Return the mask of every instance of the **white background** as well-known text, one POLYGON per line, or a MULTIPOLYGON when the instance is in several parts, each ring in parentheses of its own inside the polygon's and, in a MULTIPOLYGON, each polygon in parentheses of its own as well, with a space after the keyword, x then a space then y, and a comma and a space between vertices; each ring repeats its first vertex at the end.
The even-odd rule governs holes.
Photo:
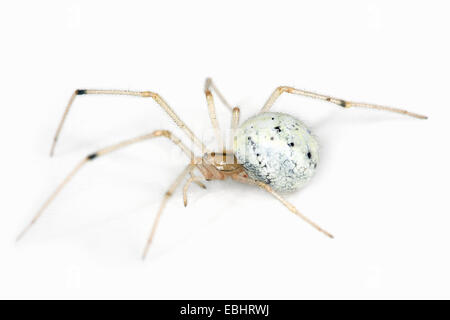
MULTIPOLYGON (((371 298, 450 298, 449 215, 449 88, 450 63, 448 3, 440 1, 164 1, 17 1, 0 4, 1 139, 0 212, 0 298, 371 298), (333 241, 314 230, 261 190, 227 181, 208 183, 208 191, 192 186, 187 209, 183 207, 180 189, 176 192, 166 210, 147 260, 143 263, 139 258, 163 193, 187 161, 167 140, 148 141, 88 164, 56 200, 26 237, 16 245, 14 239, 54 188, 81 158, 100 147, 157 129, 171 129, 186 142, 184 135, 152 101, 131 97, 79 96, 61 136, 55 158, 47 157, 53 135, 69 97, 76 88, 153 90, 161 94, 200 137, 210 126, 202 87, 206 77, 211 75, 230 102, 241 107, 243 119, 256 113, 277 85, 289 85, 350 99, 402 107, 430 116, 426 121, 370 110, 344 110, 332 105, 296 96, 282 96, 273 109, 293 114, 309 125, 321 143, 321 161, 316 176, 302 191, 285 196, 300 210, 335 235, 333 241)), ((222 127, 229 127, 229 113, 217 103, 222 127)))

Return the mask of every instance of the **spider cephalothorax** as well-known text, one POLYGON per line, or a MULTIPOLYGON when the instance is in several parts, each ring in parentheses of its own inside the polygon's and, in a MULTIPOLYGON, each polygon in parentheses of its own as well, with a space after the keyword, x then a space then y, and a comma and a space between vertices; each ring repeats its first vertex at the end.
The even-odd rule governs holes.
POLYGON ((332 238, 333 236, 303 215, 276 191, 292 191, 304 185, 313 175, 318 163, 318 145, 315 138, 302 122, 290 115, 279 113, 268 113, 269 110, 280 95, 285 92, 325 101, 344 108, 361 107, 389 111, 407 115, 425 120, 427 117, 404 110, 395 108, 344 100, 325 95, 284 86, 275 89, 259 113, 239 126, 240 108, 232 108, 211 80, 207 78, 204 89, 211 121, 214 130, 220 152, 209 151, 203 143, 176 114, 159 94, 147 91, 107 90, 95 90, 83 89, 75 90, 70 99, 57 130, 51 150, 52 155, 68 113, 76 97, 80 95, 106 94, 134 96, 153 99, 169 116, 196 146, 201 149, 204 155, 199 157, 168 130, 159 130, 121 142, 99 150, 84 157, 61 183, 37 212, 31 221, 19 235, 19 240, 38 219, 46 208, 69 181, 84 165, 102 156, 135 143, 159 137, 167 138, 180 148, 189 157, 189 163, 170 186, 166 192, 154 222, 142 256, 145 257, 158 225, 160 217, 167 202, 177 187, 189 176, 184 185, 183 192, 184 203, 187 204, 187 191, 192 182, 206 189, 202 181, 209 180, 223 180, 229 177, 239 182, 258 186, 271 194, 290 210, 318 230, 332 238), (231 131, 232 140, 228 149, 224 146, 223 139, 216 116, 215 105, 211 90, 215 91, 220 100, 232 112, 231 131), (202 175, 194 175, 196 169, 202 175))
POLYGON ((205 162, 211 164, 218 170, 228 175, 238 173, 242 171, 243 169, 242 165, 238 162, 235 156, 232 152, 222 152, 220 153, 213 152, 205 154, 204 158, 205 162))

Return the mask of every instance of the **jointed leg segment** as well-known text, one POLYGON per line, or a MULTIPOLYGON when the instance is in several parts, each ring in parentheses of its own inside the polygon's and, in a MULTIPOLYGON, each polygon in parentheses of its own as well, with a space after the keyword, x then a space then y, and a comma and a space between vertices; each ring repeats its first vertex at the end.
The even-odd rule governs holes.
POLYGON ((230 144, 229 148, 233 151, 234 154, 234 140, 236 132, 237 129, 239 125, 240 115, 240 110, 238 107, 234 107, 232 111, 231 129, 230 136, 230 144))
POLYGON ((147 98, 149 97, 159 104, 162 109, 167 113, 176 124, 177 126, 181 128, 194 143, 204 152, 206 151, 206 147, 195 135, 164 100, 156 93, 148 91, 139 91, 117 90, 92 90, 78 89, 73 93, 65 110, 56 132, 53 143, 51 148, 50 155, 53 155, 59 136, 64 124, 68 114, 71 108, 76 97, 80 95, 91 95, 95 94, 108 95, 122 95, 142 97, 147 98))
MULTIPOLYGON (((193 181, 192 182, 196 184, 200 187, 204 189, 207 189, 207 187, 202 183, 200 179, 193 179, 193 181)), ((197 178, 197 175, 196 177, 192 171, 190 173, 191 178, 197 178)), ((202 180, 204 180, 203 178, 202 180)))
POLYGON ((233 108, 231 106, 220 91, 218 89, 215 85, 211 78, 207 78, 205 82, 205 92, 207 91, 211 91, 211 89, 215 92, 223 104, 224 104, 231 112, 233 108))
MULTIPOLYGON (((187 205, 187 192, 189 188, 189 187, 193 182, 198 184, 204 188, 206 189, 206 187, 200 182, 205 180, 203 177, 199 176, 195 176, 191 174, 191 176, 186 182, 183 188, 183 200, 185 208, 187 205)), ((192 174, 192 171, 191 172, 192 174)))
POLYGON ((215 106, 214 99, 210 90, 214 90, 214 91, 222 102, 232 113, 231 129, 230 138, 230 144, 229 149, 232 150, 233 148, 233 141, 234 133, 239 124, 239 119, 240 111, 238 107, 232 108, 231 106, 217 88, 213 82, 211 78, 207 78, 205 82, 205 89, 204 89, 207 101, 209 113, 212 125, 215 131, 216 138, 219 145, 219 149, 224 153, 226 152, 226 148, 223 142, 222 135, 216 116, 215 106))
POLYGON ((260 112, 266 112, 270 109, 281 94, 285 92, 292 94, 300 95, 329 102, 345 108, 356 107, 360 107, 381 110, 398 113, 421 119, 427 119, 427 117, 423 115, 418 114, 401 109, 390 107, 373 104, 349 101, 322 94, 312 92, 294 88, 285 86, 281 86, 276 88, 267 101, 260 112))
POLYGON ((153 239, 161 217, 163 211, 168 201, 173 194, 173 193, 183 180, 187 174, 189 174, 195 168, 195 164, 189 164, 178 176, 175 180, 171 185, 165 194, 152 227, 150 234, 148 238, 142 255, 142 259, 145 259, 146 256, 153 239))
POLYGON ((39 218, 45 210, 67 184, 85 164, 101 156, 103 156, 117 150, 136 143, 146 140, 158 137, 166 137, 181 148, 193 162, 194 156, 193 152, 186 147, 179 139, 166 130, 158 130, 148 134, 139 136, 107 147, 99 150, 87 156, 78 163, 75 167, 60 184, 38 211, 24 230, 17 236, 17 241, 20 240, 31 227, 39 218))
POLYGON ((218 122, 215 108, 214 99, 210 90, 205 88, 205 94, 207 102, 208 109, 209 115, 215 134, 218 145, 218 150, 222 152, 226 152, 225 147, 223 140, 222 133, 218 122))
POLYGON ((231 177, 238 182, 255 185, 266 191, 271 194, 277 199, 292 212, 301 218, 306 222, 319 231, 331 238, 334 238, 332 234, 323 229, 314 222, 305 216, 293 205, 276 192, 268 185, 262 182, 250 179, 241 175, 235 175, 231 177))

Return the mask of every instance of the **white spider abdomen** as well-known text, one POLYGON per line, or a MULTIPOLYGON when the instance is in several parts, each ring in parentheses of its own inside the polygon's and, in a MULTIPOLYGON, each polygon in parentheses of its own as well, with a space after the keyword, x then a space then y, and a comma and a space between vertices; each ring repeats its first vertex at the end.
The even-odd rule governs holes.
POLYGON ((318 144, 315 138, 302 122, 288 114, 266 112, 247 119, 237 130, 234 141, 234 148, 236 157, 239 163, 242 164, 250 178, 263 182, 271 186, 275 191, 288 192, 293 191, 303 186, 314 174, 318 161, 318 144))

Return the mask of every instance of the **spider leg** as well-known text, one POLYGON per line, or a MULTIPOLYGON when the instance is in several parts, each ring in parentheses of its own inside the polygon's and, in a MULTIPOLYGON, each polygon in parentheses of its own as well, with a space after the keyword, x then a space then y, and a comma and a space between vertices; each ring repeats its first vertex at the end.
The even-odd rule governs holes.
POLYGON ((142 255, 142 259, 145 259, 153 239, 161 217, 163 211, 168 201, 177 187, 178 187, 183 180, 185 176, 189 173, 195 168, 195 164, 191 163, 179 174, 175 180, 170 186, 164 196, 153 224, 142 255))
POLYGON ((238 174, 232 176, 233 179, 239 182, 248 184, 255 185, 266 191, 271 194, 277 199, 292 212, 301 218, 306 222, 319 231, 331 238, 334 238, 332 234, 323 229, 314 222, 305 216, 293 205, 276 192, 268 185, 262 182, 251 179, 238 174))
POLYGON ((216 138, 219 145, 219 149, 226 153, 226 148, 223 142, 222 136, 218 122, 216 116, 215 106, 214 99, 212 95, 211 90, 215 92, 221 101, 232 113, 232 117, 230 139, 230 150, 234 149, 233 148, 233 142, 234 132, 237 127, 239 123, 239 115, 240 111, 238 107, 232 108, 231 106, 227 101, 222 94, 217 88, 211 78, 207 78, 205 81, 205 85, 204 90, 207 100, 210 119, 215 132, 216 138))
MULTIPOLYGON (((199 181, 203 181, 205 180, 203 177, 191 175, 191 176, 186 182, 183 188, 183 200, 185 208, 187 205, 187 192, 192 182, 197 183, 202 183, 199 181)), ((202 184, 205 189, 207 187, 202 184)))
POLYGON ((70 173, 69 173, 45 202, 34 216, 31 221, 19 235, 16 240, 19 241, 39 218, 45 210, 67 184, 85 164, 94 160, 101 156, 103 156, 120 149, 133 144, 146 140, 158 137, 163 137, 167 138, 180 147, 185 154, 192 160, 194 159, 194 155, 192 151, 187 148, 179 139, 166 130, 158 130, 148 134, 142 135, 107 147, 90 154, 81 160, 70 173))
POLYGON ((54 151, 60 134, 68 114, 71 108, 76 97, 80 95, 119 95, 134 96, 148 98, 152 98, 170 117, 174 121, 178 127, 182 129, 185 133, 197 146, 201 148, 202 152, 207 151, 205 146, 178 116, 159 94, 153 92, 147 91, 139 91, 117 90, 93 90, 79 89, 74 91, 67 105, 54 137, 53 142, 50 153, 51 157, 54 153, 54 151))
POLYGON ((263 107, 260 112, 266 112, 270 109, 281 94, 285 92, 325 101, 332 103, 344 108, 357 107, 369 108, 374 109, 387 111, 402 114, 420 119, 427 119, 427 116, 422 115, 404 110, 402 109, 379 105, 359 102, 354 102, 341 99, 330 96, 312 92, 285 86, 281 86, 276 88, 267 101, 263 107))
POLYGON ((226 148, 223 141, 223 138, 218 121, 217 120, 215 105, 213 96, 211 90, 215 92, 223 104, 233 113, 233 109, 221 93, 217 88, 213 82, 211 78, 206 78, 205 83, 204 90, 207 102, 209 114, 210 119, 215 133, 216 139, 218 143, 219 150, 222 150, 223 153, 226 153, 226 148))
POLYGON ((211 122, 216 138, 218 145, 218 150, 223 150, 221 151, 225 152, 225 146, 223 140, 222 133, 220 129, 219 122, 218 123, 215 107, 214 99, 211 92, 208 88, 205 87, 205 94, 207 102, 209 115, 211 122))
POLYGON ((215 92, 223 104, 224 104, 231 112, 233 108, 231 106, 227 101, 223 95, 218 89, 215 85, 211 78, 207 78, 205 81, 205 91, 211 91, 211 89, 215 92))
MULTIPOLYGON (((201 181, 192 181, 200 187, 204 189, 208 189, 207 188, 201 181)), ((192 178, 196 176, 194 174, 191 170, 190 175, 192 178)))
POLYGON ((234 107, 232 111, 231 127, 230 142, 229 141, 230 147, 230 151, 231 149, 234 153, 234 143, 236 132, 237 129, 239 125, 240 115, 240 110, 238 107, 234 107))

